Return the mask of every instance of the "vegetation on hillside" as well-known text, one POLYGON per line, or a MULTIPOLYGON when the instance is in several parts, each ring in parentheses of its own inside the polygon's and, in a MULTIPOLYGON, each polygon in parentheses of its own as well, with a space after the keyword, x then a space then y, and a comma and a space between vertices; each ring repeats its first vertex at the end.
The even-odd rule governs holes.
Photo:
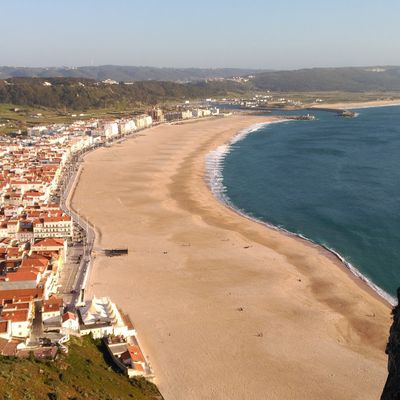
POLYGON ((93 80, 70 78, 13 78, 5 80, 0 80, 0 103, 9 103, 21 105, 50 107, 55 108, 64 108, 78 110, 85 110, 91 108, 99 108, 116 107, 122 105, 136 106, 141 103, 150 105, 171 100, 179 100, 208 97, 223 96, 233 92, 240 92, 244 90, 244 85, 230 81, 224 81, 208 82, 204 81, 182 84, 172 82, 150 81, 135 82, 129 85, 125 84, 113 85, 100 83, 93 80))
POLYGON ((355 67, 351 68, 319 68, 305 69, 290 71, 272 71, 256 74, 252 83, 254 87, 261 90, 306 92, 313 91, 339 91, 354 92, 377 91, 400 90, 400 67, 355 67))
POLYGON ((69 354, 60 356, 56 361, 41 362, 30 359, 19 359, 0 357, 0 398, 6 400, 79 400, 83 399, 100 400, 123 400, 127 399, 148 400, 162 399, 155 385, 143 379, 136 379, 130 380, 125 376, 113 369, 107 359, 106 353, 102 351, 101 344, 88 337, 80 339, 72 339, 69 348, 69 354))
MULTIPOLYGON (((322 68, 311 68, 307 69, 276 71, 227 68, 217 69, 183 68, 185 69, 104 65, 73 68, 35 68, 13 67, 0 67, 0 80, 13 77, 62 78, 90 79, 100 81, 107 79, 127 82, 144 81, 145 88, 154 89, 154 83, 149 85, 148 80, 160 81, 160 84, 155 84, 156 88, 155 94, 160 90, 166 90, 168 95, 177 95, 176 90, 183 95, 196 97, 197 85, 179 87, 166 85, 164 81, 175 82, 193 82, 204 81, 211 78, 229 78, 235 76, 244 76, 253 75, 254 79, 249 81, 247 86, 254 90, 289 91, 351 91, 355 92, 372 91, 400 90, 400 66, 368 67, 322 68)), ((222 89, 230 89, 234 82, 228 81, 222 85, 222 89)), ((206 86, 210 96, 217 86, 213 84, 206 86)))
POLYGON ((14 67, 0 66, 0 79, 15 77, 67 77, 98 80, 111 79, 118 81, 143 81, 148 80, 171 81, 179 81, 183 82, 203 80, 211 78, 223 78, 253 74, 262 70, 233 68, 162 68, 143 66, 129 66, 104 65, 100 66, 87 66, 71 68, 65 67, 52 67, 48 68, 40 67, 14 67))

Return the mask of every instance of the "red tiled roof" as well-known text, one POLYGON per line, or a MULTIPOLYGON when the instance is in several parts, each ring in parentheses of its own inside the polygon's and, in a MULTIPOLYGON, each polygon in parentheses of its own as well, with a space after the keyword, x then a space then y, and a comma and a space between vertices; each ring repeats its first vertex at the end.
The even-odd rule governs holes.
POLYGON ((6 278, 10 281, 36 281, 38 276, 39 271, 32 270, 28 270, 22 269, 24 270, 19 269, 18 271, 14 272, 9 272, 6 276, 6 278))
POLYGON ((130 344, 126 347, 128 347, 128 351, 130 355, 133 362, 145 362, 145 360, 141 350, 139 346, 130 344))
POLYGON ((36 247, 59 247, 64 245, 64 239, 58 238, 47 238, 40 240, 33 245, 36 247))
POLYGON ((131 320, 130 319, 129 315, 125 314, 119 309, 121 316, 126 326, 127 326, 129 330, 133 330, 134 328, 134 326, 131 320))
POLYGON ((35 288, 31 289, 20 289, 4 290, 0 290, 0 302, 6 300, 12 300, 12 299, 21 297, 22 298, 26 296, 29 296, 33 298, 42 298, 43 294, 43 288, 35 288))
POLYGON ((24 310, 6 311, 3 310, 1 314, 0 315, 3 319, 9 320, 15 323, 16 322, 23 322, 28 320, 28 311, 29 310, 25 309, 24 310))
POLYGON ((48 259, 42 256, 32 254, 31 256, 24 258, 21 264, 21 268, 38 267, 41 269, 43 268, 47 268, 49 261, 48 259))
POLYGON ((26 309, 28 310, 30 305, 29 302, 19 302, 15 303, 13 302, 11 303, 6 303, 4 306, 3 310, 8 311, 15 309, 16 310, 26 309))
POLYGON ((136 362, 134 362, 133 365, 132 365, 135 370, 142 372, 144 372, 144 368, 143 367, 140 363, 136 362))
POLYGON ((51 312, 60 311, 60 309, 63 305, 63 300, 58 298, 54 296, 53 296, 48 299, 49 300, 44 300, 42 304, 42 312, 51 312))
POLYGON ((64 322, 70 319, 75 320, 76 320, 76 316, 75 314, 70 312, 67 312, 63 314, 62 318, 62 322, 64 322))
POLYGON ((29 302, 33 300, 33 296, 27 295, 23 296, 16 296, 12 299, 12 303, 14 303, 14 304, 22 302, 23 303, 29 302))
POLYGON ((6 320, 1 320, 0 323, 0 333, 6 333, 7 331, 8 325, 8 321, 6 320))

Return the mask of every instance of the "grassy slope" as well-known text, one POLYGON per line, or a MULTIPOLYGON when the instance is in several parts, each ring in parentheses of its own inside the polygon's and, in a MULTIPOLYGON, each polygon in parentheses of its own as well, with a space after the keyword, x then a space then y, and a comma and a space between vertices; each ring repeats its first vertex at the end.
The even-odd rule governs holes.
POLYGON ((162 399, 156 387, 144 380, 135 380, 129 381, 127 377, 114 370, 104 354, 100 349, 101 345, 97 344, 88 337, 81 339, 71 339, 68 355, 59 357, 55 362, 39 362, 32 360, 25 360, 0 358, 0 398, 16 400, 23 399, 33 399, 37 400, 46 399, 70 400, 75 399, 117 400, 132 399, 145 400, 162 399))
POLYGON ((39 125, 43 125, 57 123, 64 123, 68 124, 78 120, 84 120, 92 118, 115 118, 132 115, 133 111, 138 112, 143 112, 147 111, 147 108, 125 109, 111 108, 105 109, 92 109, 84 111, 84 115, 82 116, 78 113, 72 111, 66 112, 60 112, 59 110, 45 107, 34 107, 17 105, 5 103, 0 103, 0 136, 3 133, 13 132, 19 129, 24 130, 28 127, 39 125), (15 108, 20 108, 19 112, 11 111, 15 108), (43 114, 40 116, 33 116, 38 113, 43 114))

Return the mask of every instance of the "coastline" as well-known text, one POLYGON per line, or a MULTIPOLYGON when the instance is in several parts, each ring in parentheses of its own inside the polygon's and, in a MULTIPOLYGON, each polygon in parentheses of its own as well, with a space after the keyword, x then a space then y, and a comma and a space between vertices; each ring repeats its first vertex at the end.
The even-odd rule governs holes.
MULTIPOLYGON (((297 234, 286 229, 261 220, 254 217, 234 205, 225 193, 225 188, 223 184, 223 163, 225 158, 229 153, 232 145, 244 139, 249 135, 266 126, 276 123, 290 122, 295 120, 285 119, 252 125, 238 132, 226 143, 220 146, 206 155, 205 164, 205 173, 204 177, 211 191, 215 196, 217 200, 234 211, 238 214, 252 221, 260 224, 270 229, 274 229, 284 234, 305 242, 306 245, 316 246, 320 247, 320 251, 324 253, 328 256, 334 257, 338 264, 343 269, 359 282, 360 286, 383 301, 387 305, 393 308, 397 303, 397 299, 378 286, 355 266, 346 260, 341 254, 325 245, 318 243, 311 239, 301 234, 297 234)), ((385 107, 389 105, 382 105, 379 107, 385 107)), ((363 108, 369 108, 368 105, 363 108)), ((394 103, 392 106, 398 105, 394 103)))
MULTIPOLYGON (((383 346, 386 339, 389 317, 386 313, 389 314, 388 306, 377 305, 377 302, 367 296, 371 296, 357 291, 356 286, 349 283, 349 279, 343 277, 343 272, 331 271, 327 268, 328 275, 332 275, 331 278, 339 277, 338 282, 342 282, 348 289, 351 287, 350 297, 346 295, 347 300, 334 298, 336 294, 328 297, 321 293, 321 288, 326 288, 328 292, 342 291, 342 288, 335 289, 325 281, 322 283, 320 277, 314 281, 307 275, 313 275, 310 273, 309 266, 305 264, 319 262, 318 253, 321 251, 312 245, 304 246, 305 243, 292 237, 282 240, 282 232, 272 232, 264 226, 259 229, 254 227, 254 221, 244 222, 242 216, 239 216, 231 210, 229 211, 222 205, 217 207, 218 203, 208 188, 204 179, 204 157, 208 152, 231 139, 230 138, 238 133, 236 128, 228 129, 222 125, 234 125, 232 121, 237 122, 239 119, 242 129, 251 124, 251 121, 262 121, 265 117, 235 117, 234 120, 227 120, 219 123, 214 121, 195 125, 204 126, 207 125, 207 130, 215 130, 209 134, 197 149, 196 154, 190 146, 198 140, 192 133, 190 136, 189 146, 183 151, 179 161, 173 168, 172 175, 164 176, 158 164, 173 161, 174 152, 186 145, 181 137, 184 130, 195 130, 198 135, 200 129, 191 128, 189 123, 179 129, 178 127, 154 128, 141 138, 137 138, 136 146, 132 144, 131 138, 128 143, 111 149, 101 149, 87 156, 85 161, 87 168, 82 175, 73 201, 76 201, 76 196, 82 207, 79 207, 90 220, 102 231, 103 237, 96 238, 96 246, 101 247, 103 241, 107 243, 117 243, 113 237, 116 232, 115 227, 110 226, 110 222, 107 223, 107 217, 115 217, 116 215, 125 215, 128 209, 126 205, 129 202, 131 206, 129 210, 134 213, 136 222, 147 229, 151 235, 148 240, 142 240, 135 233, 131 238, 128 231, 123 231, 119 238, 132 245, 134 239, 138 242, 141 241, 141 246, 148 247, 146 253, 137 254, 127 260, 135 263, 135 269, 137 264, 146 263, 146 268, 139 267, 139 271, 134 271, 137 278, 139 273, 143 275, 139 279, 140 283, 145 286, 151 284, 151 277, 160 279, 159 270, 165 261, 167 271, 175 275, 181 285, 188 274, 193 274, 193 264, 196 265, 199 260, 192 260, 191 266, 185 264, 185 259, 197 258, 201 260, 199 265, 209 264, 213 273, 217 273, 221 280, 228 279, 232 273, 232 265, 237 266, 234 271, 242 277, 245 283, 253 282, 252 289, 255 294, 254 304, 249 301, 249 305, 247 305, 254 317, 253 323, 260 325, 260 329, 263 329, 264 337, 267 337, 269 343, 276 341, 276 328, 282 325, 287 327, 288 330, 294 323, 300 332, 307 331, 307 336, 314 338, 321 335, 320 341, 325 344, 321 347, 325 349, 336 345, 339 347, 336 349, 340 353, 345 352, 345 358, 352 358, 356 353, 364 363, 370 364, 371 371, 376 371, 373 378, 368 375, 367 381, 370 381, 368 396, 372 396, 374 389, 378 393, 380 388, 373 385, 376 379, 382 380, 385 373, 385 357, 383 353, 383 346), (174 255, 174 251, 168 249, 167 253, 173 253, 173 265, 170 260, 164 260, 167 255, 153 254, 163 241, 165 247, 170 244, 171 236, 167 235, 168 240, 166 242, 160 238, 159 244, 156 239, 160 236, 160 225, 151 226, 151 216, 157 212, 153 209, 162 205, 167 211, 173 210, 173 214, 179 215, 179 218, 185 218, 190 208, 189 222, 195 225, 196 230, 190 229, 190 232, 182 236, 182 232, 179 233, 179 243, 173 243, 181 247, 178 249, 175 245, 174 250, 179 250, 184 256, 182 260, 181 254, 174 255), (126 167, 130 165, 126 158, 134 151, 135 156, 139 156, 141 142, 150 141, 147 144, 143 143, 143 149, 148 151, 148 145, 157 144, 162 149, 155 151, 154 162, 147 162, 143 170, 132 175, 135 178, 133 188, 141 192, 132 200, 123 185, 119 186, 116 183, 117 179, 110 179, 108 176, 111 173, 115 175, 116 171, 123 169, 123 180, 126 185, 130 181, 125 179, 130 175, 126 167), (306 320, 297 327, 294 313, 288 322, 285 318, 281 320, 281 312, 271 312, 271 310, 262 308, 263 312, 260 316, 256 309, 253 309, 256 303, 260 305, 266 301, 274 309, 288 306, 294 312, 295 308, 301 317, 306 320), (225 251, 215 250, 220 255, 217 258, 222 260, 229 246, 227 244, 235 245, 227 264, 221 260, 223 276, 219 276, 214 260, 210 260, 209 247, 223 247, 225 251), (358 314, 354 312, 359 309, 378 309, 384 315, 376 315, 379 321, 373 321, 372 325, 370 319, 364 317, 365 321, 352 321, 351 317, 342 318, 350 311, 350 314, 358 314), (283 279, 284 286, 288 290, 293 291, 293 297, 299 296, 300 309, 285 296, 283 298, 280 290, 277 291, 276 284, 271 283, 283 279), (161 181, 157 179, 153 182, 150 180, 149 171, 153 175, 159 175, 158 178, 163 177, 162 181, 168 180, 161 193, 157 193, 156 200, 147 194, 150 191, 156 192, 161 181), (125 212, 105 207, 110 201, 110 193, 114 193, 125 212), (208 229, 214 237, 226 237, 225 239, 207 241, 208 246, 205 246, 205 238, 199 238, 199 231, 208 229), (110 173, 105 170, 103 179, 98 179, 98 182, 93 181, 93 177, 96 176, 96 170, 101 165, 104 167, 111 164, 112 171, 110 173), (308 310, 312 302, 312 312, 324 319, 328 326, 322 326, 322 331, 318 317, 316 322, 305 310, 308 310), (301 281, 309 281, 301 291, 301 295, 298 293, 299 287, 298 279, 294 279, 295 276, 301 276, 301 281), (264 285, 261 290, 260 285, 251 278, 256 270, 264 285), (301 261, 307 260, 300 269, 292 268, 293 264, 299 264, 296 260, 297 257, 301 261), (156 140, 165 134, 170 135, 167 139, 172 139, 161 144, 156 140), (267 327, 261 328, 267 321, 276 327, 270 333, 267 327), (244 251, 246 254, 242 254, 244 248, 240 243, 250 243, 251 251, 244 251), (265 262, 260 263, 260 258, 269 260, 268 264, 277 264, 268 267, 268 271, 265 271, 265 262), (193 179, 196 183, 196 189, 193 185, 184 186, 187 179, 193 179), (212 214, 203 205, 197 202, 203 199, 207 207, 213 207, 212 214), (379 330, 378 339, 372 334, 366 334, 365 329, 368 327, 370 331, 377 333, 379 330), (285 265, 288 270, 280 273, 278 266, 283 267, 285 265), (274 296, 259 303, 268 293, 274 296), (197 199, 191 195, 189 198, 185 192, 196 193, 197 199), (192 247, 195 253, 202 253, 193 255, 187 253, 192 247), (253 266, 243 268, 243 263, 252 263, 253 266), (171 131, 177 129, 180 131, 179 137, 171 131), (172 199, 165 198, 165 188, 172 199), (354 297, 355 305, 346 302, 354 297), (199 187, 199 180, 203 180, 204 188, 199 187), (189 238, 195 243, 183 244, 189 238), (103 211, 99 213, 94 206, 99 206, 103 211), (328 328, 329 334, 321 332, 328 328), (146 207, 146 203, 150 200, 150 207, 146 207), (360 322, 359 326, 355 328, 354 324, 360 322), (176 188, 186 189, 177 192, 176 188), (147 139, 154 135, 160 137, 147 139), (310 247, 310 251, 305 250, 305 247, 310 247), (285 247, 285 251, 282 252, 280 248, 285 247), (155 266, 154 263, 158 261, 160 264, 155 266), (123 148, 130 147, 125 152, 123 148), (361 303, 366 302, 366 308, 361 303), (312 331, 313 326, 317 332, 312 331), (290 260, 289 264, 284 259, 290 260), (212 125, 218 125, 218 129, 212 125), (176 203, 181 206, 177 208, 176 203), (230 225, 234 224, 236 229, 230 225), (319 288, 316 282, 319 281, 319 288), (310 329, 306 326, 311 325, 310 329), (115 157, 121 155, 121 158, 115 157)), ((199 371, 194 364, 187 359, 187 344, 188 340, 186 336, 177 335, 180 340, 172 346, 175 352, 179 351, 179 342, 186 350, 182 350, 186 355, 175 356, 171 351, 164 351, 161 344, 174 340, 163 331, 159 325, 172 324, 177 329, 177 323, 167 322, 161 313, 154 308, 154 304, 150 305, 140 300, 140 296, 146 296, 146 291, 128 276, 121 280, 121 277, 116 277, 113 271, 116 268, 119 270, 129 271, 128 267, 124 265, 124 260, 107 260, 100 256, 95 260, 94 276, 91 277, 92 290, 97 291, 99 289, 102 294, 112 295, 112 297, 120 297, 122 302, 129 302, 132 310, 135 312, 129 312, 133 317, 138 319, 139 328, 144 331, 144 346, 147 354, 151 354, 152 359, 155 358, 156 376, 160 376, 160 388, 167 398, 212 398, 209 392, 202 392, 207 388, 201 388, 196 384, 196 377, 194 373, 198 374, 199 371), (184 374, 186 380, 180 379, 170 371, 165 371, 165 358, 167 352, 168 360, 172 359, 184 368, 188 365, 190 366, 184 374), (132 286, 139 291, 139 294, 130 293, 129 288, 132 286), (174 388, 174 384, 180 383, 180 388, 174 388), (158 322, 154 325, 154 316, 158 322)), ((251 384, 253 389, 250 393, 254 393, 254 398, 260 398, 264 390, 273 388, 277 395, 270 398, 283 398, 284 395, 289 396, 299 390, 299 387, 293 387, 297 380, 290 365, 299 362, 299 354, 301 359, 302 349, 297 349, 297 352, 286 360, 285 357, 278 356, 280 361, 275 360, 277 355, 274 356, 260 349, 262 357, 257 352, 253 354, 256 358, 254 362, 246 365, 251 373, 251 376, 259 376, 253 367, 260 368, 263 365, 262 370, 273 375, 275 384, 264 384, 264 380, 258 378, 251 384), (274 373, 265 363, 272 363, 274 368, 279 364, 282 369, 281 373, 274 373), (293 383, 289 387, 284 387, 283 379, 293 383), (260 364, 261 359, 264 361, 260 364), (287 372, 283 372, 287 368, 287 372)), ((213 379, 207 374, 208 379, 211 379, 210 389, 219 395, 213 398, 224 398, 227 393, 232 398, 243 398, 241 389, 238 392, 237 379, 242 382, 234 372, 233 379, 226 376, 221 377, 221 372, 219 367, 216 371, 213 365, 208 366, 212 374, 214 370, 218 379, 213 379), (226 386, 230 381, 234 390, 231 393, 226 386)), ((315 377, 300 374, 302 380, 310 379, 310 388, 308 388, 308 397, 304 394, 304 398, 318 398, 317 393, 319 384, 323 390, 334 383, 324 377, 322 383, 315 381, 321 372, 315 371, 315 377)), ((225 310, 224 318, 232 319, 235 322, 230 328, 240 338, 244 331, 238 329, 239 322, 237 310, 225 310)), ((332 368, 338 361, 331 350, 322 370, 332 370, 335 374, 343 375, 339 368, 332 368)), ((212 313, 211 321, 214 323, 209 334, 215 341, 215 336, 210 334, 215 333, 213 330, 226 333, 227 326, 219 329, 219 314, 212 313)), ((228 285, 226 288, 215 288, 218 302, 222 294, 220 290, 231 290, 233 294, 237 290, 246 298, 251 294, 236 287, 236 284, 232 287, 228 285)), ((174 307, 180 307, 176 304, 176 301, 169 296, 169 292, 165 292, 165 285, 157 281, 157 287, 165 297, 167 304, 173 303, 174 307)), ((198 299, 192 305, 199 312, 198 317, 204 324, 204 319, 211 319, 201 311, 201 304, 206 300, 198 299)), ((340 383, 355 393, 361 391, 355 382, 353 385, 338 377, 340 383)), ((320 348, 320 344, 313 344, 310 348, 309 340, 302 336, 301 343, 313 354, 312 347, 320 348)), ((337 393, 342 390, 331 388, 334 398, 346 398, 345 393, 337 393)), ((254 334, 253 339, 250 338, 250 353, 260 346, 258 343, 254 343, 254 334)), ((229 368, 226 360, 227 357, 231 363, 232 359, 224 355, 224 363, 216 364, 220 367, 223 364, 224 368, 229 368)), ((287 350, 279 342, 274 344, 285 354, 287 350)), ((164 214, 157 217, 159 221, 166 221, 168 217, 164 214)), ((202 277, 199 283, 210 278, 198 271, 202 277)), ((289 340, 286 347, 291 348, 294 345, 293 340, 289 340)), ((188 313, 188 323, 191 321, 195 326, 198 326, 190 317, 191 313, 188 313)), ((200 349, 206 350, 205 344, 200 340, 200 349)), ((357 374, 358 379, 365 381, 363 374, 357 374)), ((191 287, 196 284, 190 280, 187 282, 191 287)), ((113 223, 118 225, 118 228, 122 229, 120 221, 113 223)), ((175 287, 178 292, 182 290, 180 285, 175 287)), ((211 348, 220 352, 220 348, 213 346, 211 348)), ((247 328, 254 326, 247 321, 247 328)), ((167 316, 177 315, 175 311, 167 316)), ((357 362, 352 359, 357 365, 360 361, 357 356, 357 362)), ((151 290, 149 291, 156 296, 158 294, 151 290)), ((189 330, 196 337, 196 332, 189 330)), ((120 208, 114 203, 114 208, 120 208)), ((223 302, 229 301, 224 297, 223 302)), ((136 166, 143 162, 143 158, 136 166)), ((241 346, 237 350, 241 353, 241 346)), ((215 307, 208 305, 212 310, 215 307)), ((195 352, 200 357, 202 356, 198 352, 195 352)), ((324 358, 323 349, 321 357, 324 358)), ((189 304, 192 296, 189 296, 189 304)), ((363 312, 359 316, 362 319, 363 312)), ((193 341, 189 347, 193 347, 193 341)), ((208 288, 203 287, 206 292, 208 288)), ((246 372, 241 373, 248 376, 246 372)), ((181 325, 180 328, 186 331, 181 325)), ((196 293, 198 289, 193 289, 196 293)), ((368 311, 364 311, 364 316, 368 311)), ((151 302, 147 296, 146 299, 151 302)))

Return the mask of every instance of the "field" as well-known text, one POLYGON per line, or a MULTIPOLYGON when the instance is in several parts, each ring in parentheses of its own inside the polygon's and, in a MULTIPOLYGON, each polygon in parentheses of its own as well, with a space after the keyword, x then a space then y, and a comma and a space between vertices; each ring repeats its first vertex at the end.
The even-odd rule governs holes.
MULTIPOLYGON (((57 123, 71 123, 77 120, 84 120, 92 118, 116 118, 128 115, 132 115, 133 109, 125 108, 118 109, 114 108, 94 109, 86 110, 81 112, 71 111, 62 111, 55 109, 40 107, 21 106, 12 104, 0 103, 0 133, 8 133, 18 131, 19 129, 24 130, 28 127, 57 123)), ((141 112, 146 110, 138 108, 134 112, 141 112)))

